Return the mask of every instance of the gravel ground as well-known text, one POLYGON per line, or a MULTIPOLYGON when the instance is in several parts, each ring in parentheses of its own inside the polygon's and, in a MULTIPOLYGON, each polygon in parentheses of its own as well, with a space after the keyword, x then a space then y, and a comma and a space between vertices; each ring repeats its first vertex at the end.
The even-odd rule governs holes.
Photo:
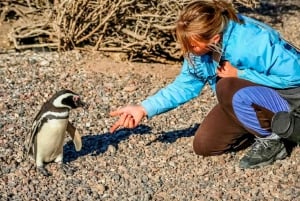
MULTIPOLYGON (((126 104, 139 102, 172 80, 172 75, 179 71, 180 65, 146 64, 113 61, 100 55, 73 51, 64 53, 27 51, 20 53, 12 51, 0 54, 0 158, 0 200, 130 200, 134 201, 153 200, 195 201, 210 200, 300 200, 300 148, 296 147, 288 158, 261 169, 241 170, 237 165, 245 151, 212 157, 203 157, 195 155, 192 149, 193 133, 208 112, 216 102, 215 98, 207 87, 201 96, 170 112, 144 121, 138 128, 131 130, 124 129, 111 134, 107 131, 116 119, 109 117, 108 113, 115 108, 126 104), (73 174, 65 174, 56 163, 50 163, 45 166, 54 176, 44 177, 36 171, 34 161, 23 157, 24 141, 29 132, 35 114, 43 103, 54 93, 62 88, 68 88, 80 94, 89 105, 88 110, 78 109, 71 112, 70 120, 81 131, 83 146, 81 152, 76 152, 70 138, 66 136, 64 148, 65 162, 78 170, 73 174)), ((280 18, 284 24, 273 23, 282 33, 300 47, 299 28, 299 8, 295 10, 291 10, 280 18)), ((259 15, 267 22, 271 22, 275 18, 259 15)))

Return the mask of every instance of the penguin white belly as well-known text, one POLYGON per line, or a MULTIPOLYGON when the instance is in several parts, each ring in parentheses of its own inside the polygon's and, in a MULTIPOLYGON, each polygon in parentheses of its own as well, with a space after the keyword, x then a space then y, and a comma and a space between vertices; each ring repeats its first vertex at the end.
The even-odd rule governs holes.
POLYGON ((37 150, 36 157, 44 162, 50 162, 56 159, 63 151, 63 145, 64 139, 66 135, 66 130, 68 122, 68 119, 51 119, 53 120, 48 120, 48 122, 42 127, 40 132, 37 136, 36 142, 37 146, 36 145, 37 150))

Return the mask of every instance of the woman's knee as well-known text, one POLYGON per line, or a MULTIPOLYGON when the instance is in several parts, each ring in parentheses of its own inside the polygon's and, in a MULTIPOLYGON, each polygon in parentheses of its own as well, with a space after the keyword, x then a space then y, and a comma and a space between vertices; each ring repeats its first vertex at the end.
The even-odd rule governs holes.
POLYGON ((195 154, 203 156, 209 156, 212 154, 205 148, 206 147, 202 145, 204 144, 200 145, 202 144, 194 140, 193 143, 193 149, 195 154))
POLYGON ((196 133, 196 134, 193 141, 193 149, 195 153, 195 154, 203 156, 210 156, 215 155, 217 154, 213 152, 213 148, 212 148, 210 143, 205 139, 204 138, 200 133, 196 133))

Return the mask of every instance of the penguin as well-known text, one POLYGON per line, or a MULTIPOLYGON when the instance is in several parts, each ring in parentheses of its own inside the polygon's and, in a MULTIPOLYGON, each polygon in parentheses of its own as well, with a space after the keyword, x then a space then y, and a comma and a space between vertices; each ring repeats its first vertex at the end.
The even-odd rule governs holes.
POLYGON ((27 155, 34 159, 38 170, 45 176, 51 176, 52 174, 44 167, 44 163, 55 162, 61 164, 63 168, 67 168, 67 165, 63 164, 63 151, 64 139, 67 132, 71 137, 75 146, 76 151, 80 151, 82 147, 81 137, 79 133, 74 126, 70 123, 69 119, 69 114, 70 110, 80 107, 84 107, 85 103, 81 100, 80 96, 72 91, 67 89, 64 89, 59 91, 55 94, 46 102, 42 106, 40 110, 35 117, 31 127, 31 131, 26 143, 27 155))

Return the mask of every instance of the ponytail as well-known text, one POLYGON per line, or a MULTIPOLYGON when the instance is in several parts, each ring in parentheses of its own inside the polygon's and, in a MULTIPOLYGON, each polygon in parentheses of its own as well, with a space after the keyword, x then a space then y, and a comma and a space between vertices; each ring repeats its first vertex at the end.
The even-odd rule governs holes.
POLYGON ((222 17, 223 15, 226 19, 227 20, 231 20, 236 22, 241 23, 237 15, 237 11, 232 4, 233 3, 229 3, 223 0, 212 0, 215 6, 217 14, 219 12, 222 17))

